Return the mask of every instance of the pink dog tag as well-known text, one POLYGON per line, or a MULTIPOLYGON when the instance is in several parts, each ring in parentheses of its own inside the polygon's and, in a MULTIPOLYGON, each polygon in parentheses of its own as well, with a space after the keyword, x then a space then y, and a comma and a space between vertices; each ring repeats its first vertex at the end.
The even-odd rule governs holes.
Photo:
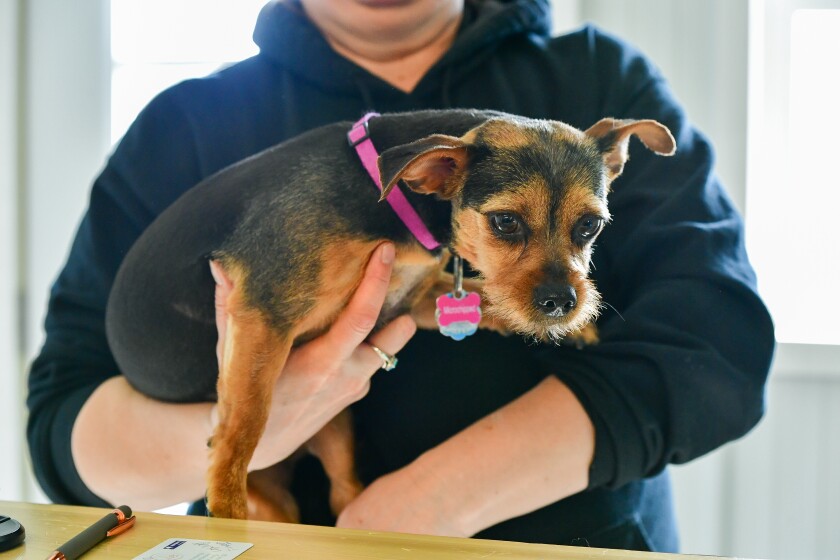
POLYGON ((481 320, 481 312, 480 307, 481 299, 479 294, 474 292, 461 292, 461 298, 451 292, 440 296, 436 300, 436 319, 441 333, 457 341, 461 340, 475 333, 481 320))
POLYGON ((479 293, 463 291, 463 260, 455 253, 453 263, 454 291, 440 296, 436 300, 436 321, 442 334, 455 340, 459 341, 475 333, 481 320, 481 299, 479 293))

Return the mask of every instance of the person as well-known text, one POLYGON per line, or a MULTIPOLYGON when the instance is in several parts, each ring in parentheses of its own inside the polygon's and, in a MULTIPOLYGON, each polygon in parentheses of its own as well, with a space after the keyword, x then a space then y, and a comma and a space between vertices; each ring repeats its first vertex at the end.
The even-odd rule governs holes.
POLYGON ((48 496, 57 502, 96 505, 124 502, 143 510, 202 498, 213 403, 163 403, 141 396, 122 378, 107 346, 103 319, 110 286, 123 256, 142 231, 185 190, 221 168, 312 128, 336 121, 355 120, 369 110, 384 112, 456 107, 488 109, 563 121, 583 130, 603 117, 656 119, 671 128, 679 147, 674 158, 656 158, 634 143, 630 163, 609 194, 613 219, 597 241, 592 276, 608 305, 598 321, 601 343, 582 349, 533 343, 482 331, 460 343, 415 327, 408 317, 367 338, 384 293, 394 253, 389 243, 379 248, 352 303, 328 333, 296 349, 276 385, 268 427, 249 467, 259 470, 285 458, 333 415, 351 403, 356 426, 359 476, 368 487, 334 520, 325 508, 325 478, 314 459, 299 462, 293 487, 305 522, 356 528, 674 552, 678 545, 667 465, 693 459, 747 433, 763 415, 765 382, 774 346, 772 322, 759 296, 745 249, 742 222, 714 173, 711 144, 691 124, 657 69, 638 51, 592 26, 553 39, 547 0, 290 0, 267 3, 253 33, 260 54, 204 78, 183 82, 161 93, 140 113, 93 185, 89 204, 64 268, 53 287, 45 324, 47 339, 30 372, 28 437, 35 473, 48 496), (396 371, 376 373, 380 363, 369 344, 400 355, 396 371))

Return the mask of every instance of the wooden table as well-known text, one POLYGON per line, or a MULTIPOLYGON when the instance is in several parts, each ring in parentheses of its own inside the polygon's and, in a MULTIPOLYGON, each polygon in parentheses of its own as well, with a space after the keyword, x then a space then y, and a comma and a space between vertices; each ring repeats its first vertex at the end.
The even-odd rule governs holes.
MULTIPOLYGON (((711 557, 660 554, 588 548, 527 544, 498 541, 436 537, 250 521, 233 520, 136 512, 137 521, 135 526, 123 534, 108 538, 83 556, 83 560, 110 559, 131 559, 171 537, 254 543, 253 547, 236 558, 244 560, 266 559, 275 560, 436 560, 467 559, 542 560, 702 560, 711 560, 711 557)), ((26 530, 26 544, 0 554, 0 560, 23 559, 44 560, 57 547, 106 514, 108 509, 53 505, 42 505, 0 501, 0 513, 18 520, 26 530)))

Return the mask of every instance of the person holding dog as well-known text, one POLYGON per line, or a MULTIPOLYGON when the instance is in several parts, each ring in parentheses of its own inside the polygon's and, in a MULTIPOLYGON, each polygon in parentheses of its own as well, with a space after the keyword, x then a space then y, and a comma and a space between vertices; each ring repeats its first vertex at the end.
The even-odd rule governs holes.
MULTIPOLYGON (((53 501, 97 505, 123 501, 144 510, 202 497, 207 463, 206 442, 214 422, 213 403, 163 403, 138 394, 119 374, 104 335, 105 306, 113 278, 126 251, 153 219, 190 187, 219 169, 320 125, 357 118, 367 111, 389 112, 453 107, 480 108, 563 121, 584 129, 603 117, 655 119, 669 126, 679 150, 667 163, 631 146, 632 164, 610 192, 611 222, 598 239, 592 275, 609 306, 598 320, 600 343, 582 349, 544 345, 482 331, 462 342, 452 342, 402 316, 371 336, 393 263, 393 245, 378 247, 349 306, 326 334, 294 349, 275 389, 269 423, 249 467, 258 471, 286 458, 345 407, 352 406, 358 439, 357 461, 365 489, 334 521, 324 503, 324 477, 315 461, 300 461, 293 486, 303 521, 359 528, 674 552, 678 545, 666 465, 688 461, 746 433, 762 416, 764 387, 774 344, 772 323, 756 291, 754 276, 744 251, 742 223, 714 174, 711 147, 689 123, 658 71, 639 52, 592 27, 550 39, 548 3, 542 0, 292 0, 268 3, 254 30, 260 54, 207 78, 185 82, 159 95, 136 119, 95 184, 67 264, 53 287, 46 324, 47 340, 30 373, 28 435, 36 475, 53 501), (384 362, 374 348, 400 359, 396 371, 375 373, 384 362)), ((225 286, 216 288, 220 325, 224 323, 225 286)))

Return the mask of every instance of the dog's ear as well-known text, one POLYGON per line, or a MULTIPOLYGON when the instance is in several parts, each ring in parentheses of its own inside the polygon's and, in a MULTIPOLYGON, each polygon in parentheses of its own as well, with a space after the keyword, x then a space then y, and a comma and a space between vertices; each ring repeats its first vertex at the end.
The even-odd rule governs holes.
POLYGON ((610 118, 606 118, 599 121, 586 131, 587 135, 595 139, 602 154, 608 171, 609 180, 611 181, 620 175, 628 158, 628 147, 630 137, 635 134, 647 148, 660 155, 669 156, 674 154, 676 150, 676 143, 669 129, 655 120, 618 120, 610 118))
POLYGON ((408 187, 421 194, 434 194, 443 199, 451 199, 463 185, 468 158, 467 145, 461 138, 437 134, 407 144, 394 147, 384 151, 377 160, 383 187, 380 200, 384 199, 399 180, 403 180, 408 187))

